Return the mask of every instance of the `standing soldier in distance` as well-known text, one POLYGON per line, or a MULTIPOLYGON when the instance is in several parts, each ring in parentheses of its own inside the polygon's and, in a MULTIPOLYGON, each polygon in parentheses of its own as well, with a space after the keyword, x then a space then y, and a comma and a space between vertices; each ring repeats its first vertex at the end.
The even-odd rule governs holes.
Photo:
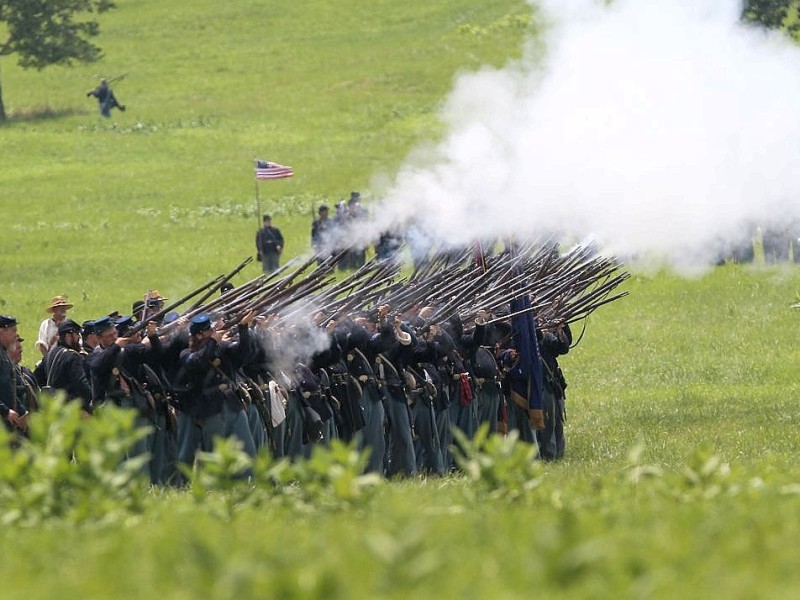
POLYGON ((279 266, 279 258, 284 246, 284 239, 279 229, 272 226, 272 220, 270 215, 266 214, 263 217, 263 227, 257 232, 256 239, 256 244, 258 255, 258 259, 262 261, 263 269, 264 273, 271 273, 277 270, 279 266))
POLYGON ((330 230, 333 222, 329 219, 329 207, 325 204, 321 204, 318 209, 318 218, 313 221, 311 231, 311 244, 316 254, 320 255, 319 262, 330 256, 331 252, 330 230))
MULTIPOLYGON (((347 204, 347 220, 351 226, 357 224, 366 220, 367 213, 361 204, 361 196, 359 192, 353 191, 347 204)), ((356 269, 364 265, 366 260, 366 246, 352 246, 348 254, 348 260, 350 268, 356 269)))

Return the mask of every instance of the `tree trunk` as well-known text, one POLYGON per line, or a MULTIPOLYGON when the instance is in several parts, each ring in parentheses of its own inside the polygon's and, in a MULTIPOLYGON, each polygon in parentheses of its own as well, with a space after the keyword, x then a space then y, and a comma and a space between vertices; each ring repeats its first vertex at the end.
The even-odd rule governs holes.
POLYGON ((2 98, 2 85, 0 81, 0 122, 2 122, 6 120, 6 115, 2 98))

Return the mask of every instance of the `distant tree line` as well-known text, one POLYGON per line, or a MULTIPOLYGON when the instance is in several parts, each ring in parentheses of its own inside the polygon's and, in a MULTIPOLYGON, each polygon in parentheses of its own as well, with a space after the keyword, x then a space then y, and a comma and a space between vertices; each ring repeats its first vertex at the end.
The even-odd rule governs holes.
POLYGON ((760 23, 770 28, 784 28, 795 38, 800 32, 800 1, 796 0, 746 0, 743 7, 742 20, 760 23))

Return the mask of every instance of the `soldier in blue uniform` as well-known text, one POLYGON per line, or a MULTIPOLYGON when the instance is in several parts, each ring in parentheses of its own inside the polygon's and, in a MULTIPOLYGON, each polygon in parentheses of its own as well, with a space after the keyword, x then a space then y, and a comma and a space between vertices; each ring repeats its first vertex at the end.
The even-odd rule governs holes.
POLYGON ((572 342, 572 334, 568 323, 558 324, 554 331, 541 331, 537 329, 538 342, 543 369, 544 378, 543 387, 543 406, 545 422, 545 428, 536 431, 540 457, 546 460, 553 460, 563 458, 565 447, 564 420, 565 416, 565 392, 566 382, 558 363, 557 357, 568 353, 572 342))
POLYGON ((25 392, 23 382, 10 356, 9 352, 17 342, 17 322, 14 317, 6 315, 0 315, 0 415, 9 431, 24 432, 28 425, 28 411, 25 401, 25 392))
MULTIPOLYGON (((365 222, 367 217, 367 212, 361 204, 361 196, 359 192, 353 190, 347 203, 346 220, 349 228, 353 228, 361 223, 365 222)), ((352 246, 348 252, 346 259, 348 268, 357 269, 365 264, 366 256, 366 247, 356 246, 352 246)))
MULTIPOLYGON (((87 360, 89 365, 93 396, 92 403, 94 411, 109 401, 119 407, 136 411, 135 426, 151 428, 150 434, 145 438, 138 441, 128 452, 128 458, 152 452, 154 441, 152 406, 139 378, 140 367, 144 364, 156 364, 163 350, 160 339, 155 333, 156 327, 155 323, 148 323, 146 339, 142 340, 140 335, 125 337, 127 324, 133 321, 129 317, 113 320, 109 315, 95 320, 94 329, 98 337, 99 343, 87 360)), ((160 457, 153 457, 147 468, 148 474, 153 482, 155 471, 153 465, 159 461, 160 457)))
POLYGON ((461 320, 458 315, 454 315, 443 324, 443 328, 449 335, 453 343, 453 348, 449 351, 448 356, 451 367, 449 416, 451 427, 458 428, 470 439, 474 437, 478 424, 478 406, 472 381, 465 358, 473 353, 480 344, 480 330, 476 336, 476 331, 464 332, 461 320))
POLYGON ((314 355, 313 368, 320 371, 319 375, 327 379, 328 392, 334 404, 337 418, 337 433, 340 438, 347 442, 351 441, 364 427, 365 421, 362 408, 360 404, 360 397, 363 391, 359 383, 349 372, 346 360, 349 341, 349 326, 339 325, 332 321, 327 326, 330 342, 328 348, 314 355))
POLYGON ((240 440, 244 451, 251 456, 255 456, 256 450, 250 429, 243 399, 238 387, 242 380, 237 373, 242 366, 252 360, 253 349, 249 326, 256 314, 252 312, 243 317, 237 326, 238 340, 229 339, 213 328, 210 316, 204 313, 191 318, 189 347, 181 353, 181 374, 177 377, 178 381, 186 390, 182 407, 189 418, 182 421, 182 426, 193 428, 195 435, 178 435, 184 443, 178 450, 180 462, 189 465, 193 464, 198 447, 205 451, 213 451, 213 437, 234 437, 240 440))
POLYGON ((116 107, 123 113, 127 108, 119 103, 114 94, 106 79, 102 77, 99 86, 87 92, 87 97, 93 96, 97 98, 102 117, 110 118, 112 109, 116 107))
POLYGON ((370 453, 366 468, 366 472, 383 473, 386 444, 384 425, 386 413, 381 394, 372 366, 359 345, 347 350, 346 359, 349 374, 357 383, 359 391, 359 404, 361 408, 364 420, 364 425, 361 431, 360 449, 367 449, 370 453))
POLYGON ((37 367, 34 373, 40 386, 55 390, 63 390, 66 394, 68 400, 78 400, 87 414, 92 412, 91 402, 92 394, 86 363, 86 355, 81 352, 81 335, 82 327, 74 321, 68 319, 58 327, 58 337, 56 345, 52 347, 37 367))
POLYGON ((347 318, 336 326, 335 335, 342 350, 351 394, 357 400, 363 422, 358 431, 360 437, 359 448, 368 450, 370 454, 366 468, 366 472, 383 473, 386 442, 384 424, 386 417, 382 394, 370 360, 367 356, 370 339, 375 332, 373 327, 362 314, 353 319, 347 318), (371 327, 372 331, 368 330, 366 326, 371 327))
POLYGON ((333 223, 329 217, 329 208, 326 204, 322 204, 318 209, 318 218, 313 221, 311 231, 311 243, 315 253, 320 256, 319 260, 320 262, 330 256, 332 252, 332 242, 331 238, 333 223))
POLYGON ((436 365, 445 354, 444 350, 445 346, 437 340, 436 329, 427 327, 427 323, 417 322, 420 326, 415 334, 416 341, 413 353, 414 367, 407 367, 413 378, 413 389, 408 392, 413 401, 412 409, 414 425, 417 466, 420 471, 434 475, 443 475, 445 471, 444 457, 440 434, 437 425, 437 410, 440 405, 441 397, 445 386, 438 368, 436 365))
POLYGON ((28 408, 25 403, 25 387, 9 353, 17 342, 17 321, 14 317, 7 315, 0 315, 0 414, 3 418, 3 422, 8 430, 22 433, 28 429, 28 408))
MULTIPOLYGON (((386 476, 403 475, 410 476, 417 474, 417 464, 413 438, 412 415, 408 405, 406 393, 406 365, 413 364, 412 345, 412 336, 403 330, 401 317, 397 314, 391 321, 385 320, 379 331, 372 336, 369 343, 369 355, 373 361, 373 369, 383 396, 388 419, 386 476)), ((381 308, 381 318, 387 317, 388 307, 381 308)))
POLYGON ((272 217, 266 213, 263 217, 263 227, 257 232, 256 239, 256 246, 259 260, 261 260, 264 273, 271 273, 275 271, 279 268, 279 259, 284 247, 284 239, 280 230, 276 227, 272 226, 272 217))
POLYGON ((500 387, 500 371, 490 345, 492 325, 484 325, 485 321, 490 319, 491 315, 482 310, 475 319, 474 342, 467 356, 467 364, 472 380, 476 404, 478 424, 488 423, 490 433, 497 433, 499 429, 499 417, 504 399, 500 387))

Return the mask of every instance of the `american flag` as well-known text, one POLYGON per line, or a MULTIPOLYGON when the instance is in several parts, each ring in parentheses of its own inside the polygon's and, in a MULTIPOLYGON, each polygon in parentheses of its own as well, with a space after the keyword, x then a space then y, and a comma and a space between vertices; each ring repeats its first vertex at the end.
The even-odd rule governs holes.
POLYGON ((286 178, 292 177, 294 174, 292 167, 283 165, 273 162, 265 161, 258 159, 256 161, 255 175, 257 180, 264 180, 286 178))

